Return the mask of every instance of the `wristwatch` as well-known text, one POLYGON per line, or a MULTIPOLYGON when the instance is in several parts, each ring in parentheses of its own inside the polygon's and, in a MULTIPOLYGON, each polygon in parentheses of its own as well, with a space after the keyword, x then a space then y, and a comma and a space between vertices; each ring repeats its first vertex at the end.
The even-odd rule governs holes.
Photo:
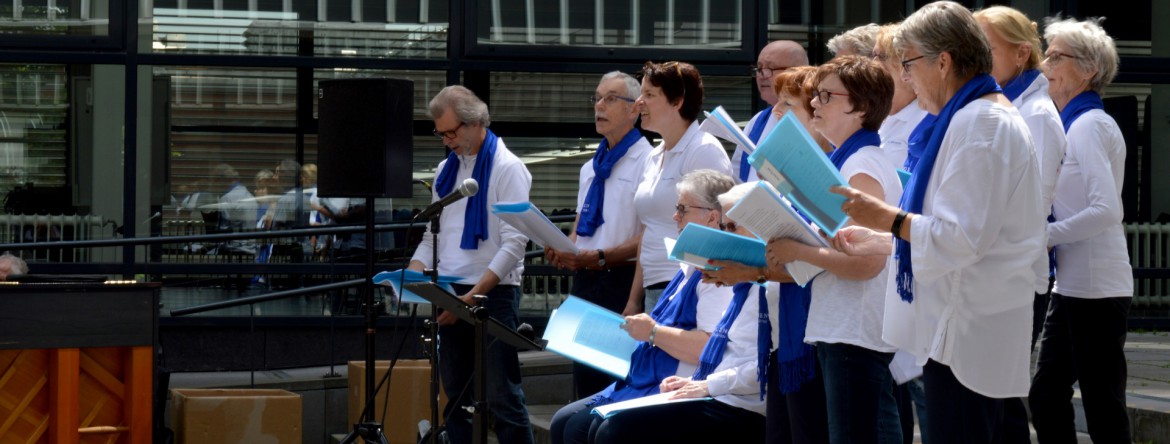
POLYGON ((604 250, 598 249, 600 250, 597 250, 598 255, 598 259, 597 266, 600 268, 605 268, 606 264, 605 253, 604 255, 604 250))
POLYGON ((756 283, 760 285, 765 285, 768 281, 765 267, 758 267, 758 274, 756 279, 756 283))

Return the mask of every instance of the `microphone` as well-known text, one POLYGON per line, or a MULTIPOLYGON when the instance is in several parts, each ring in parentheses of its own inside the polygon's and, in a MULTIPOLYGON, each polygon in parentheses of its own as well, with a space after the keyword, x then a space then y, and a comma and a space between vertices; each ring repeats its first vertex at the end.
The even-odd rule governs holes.
POLYGON ((531 324, 527 323, 521 323, 516 329, 517 333, 530 341, 535 342, 536 340, 534 330, 531 324))
POLYGON ((459 186, 448 194, 437 201, 431 204, 416 216, 415 219, 430 219, 440 214, 442 209, 465 197, 469 197, 475 195, 478 191, 478 184, 476 180, 472 178, 467 178, 459 186))

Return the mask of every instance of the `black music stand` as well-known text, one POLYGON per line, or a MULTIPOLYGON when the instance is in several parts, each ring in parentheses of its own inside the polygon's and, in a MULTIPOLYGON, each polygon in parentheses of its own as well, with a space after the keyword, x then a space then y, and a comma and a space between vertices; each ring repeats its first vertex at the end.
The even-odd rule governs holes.
MULTIPOLYGON (((490 404, 486 396, 486 371, 485 366, 486 336, 490 335, 503 342, 514 347, 519 351, 526 350, 542 350, 541 346, 526 338, 489 315, 486 307, 470 305, 433 283, 406 284, 405 288, 431 302, 433 306, 452 313, 458 318, 473 325, 475 329, 474 337, 475 357, 475 389, 472 403, 473 425, 473 444, 487 444, 487 420, 490 409, 490 404)), ((438 402, 435 398, 430 402, 438 402)))

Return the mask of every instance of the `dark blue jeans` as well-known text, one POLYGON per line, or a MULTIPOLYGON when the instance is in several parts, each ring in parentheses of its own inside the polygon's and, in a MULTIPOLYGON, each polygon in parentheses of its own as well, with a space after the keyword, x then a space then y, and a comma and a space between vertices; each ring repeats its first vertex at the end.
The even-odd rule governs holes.
POLYGON ((929 444, 987 444, 1001 442, 1002 437, 998 435, 1003 419, 1003 399, 991 398, 978 394, 960 383, 954 375, 950 367, 929 359, 924 366, 922 379, 925 390, 925 403, 929 413, 929 420, 924 423, 922 441, 929 444))
POLYGON ((902 444, 901 428, 889 365, 893 358, 893 353, 884 353, 853 345, 836 343, 817 343, 817 352, 823 374, 828 414, 830 443, 839 444, 902 444))
MULTIPOLYGON (((454 324, 439 327, 439 347, 440 371, 445 392, 449 400, 446 427, 451 443, 461 444, 472 442, 472 415, 462 407, 472 405, 475 388, 472 382, 474 374, 474 327, 466 322, 459 321, 454 324)), ((487 385, 486 390, 490 411, 495 418, 494 430, 501 444, 529 444, 534 442, 521 384, 520 370, 516 349, 489 336, 486 357, 487 385)), ((491 317, 514 330, 518 324, 519 287, 500 285, 489 292, 483 306, 487 308, 491 317)), ((470 291, 471 286, 455 284, 454 289, 458 295, 470 291)))
POLYGON ((780 391, 778 364, 776 366, 777 354, 774 350, 770 355, 772 366, 768 376, 766 400, 766 444, 829 444, 827 425, 828 421, 822 372, 819 364, 814 361, 815 369, 814 378, 802 384, 796 392, 784 394, 780 391))

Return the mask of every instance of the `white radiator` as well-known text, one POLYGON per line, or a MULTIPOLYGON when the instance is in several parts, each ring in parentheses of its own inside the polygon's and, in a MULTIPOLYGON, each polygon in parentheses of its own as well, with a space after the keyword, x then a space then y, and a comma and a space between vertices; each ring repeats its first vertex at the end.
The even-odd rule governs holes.
MULTIPOLYGON (((1125 224, 1125 231, 1131 264, 1132 268, 1161 269, 1170 268, 1170 224, 1155 224, 1141 223, 1139 224, 1125 224)), ((1170 306, 1170 279, 1139 279, 1135 278, 1133 306, 1138 307, 1165 307, 1170 306)))

